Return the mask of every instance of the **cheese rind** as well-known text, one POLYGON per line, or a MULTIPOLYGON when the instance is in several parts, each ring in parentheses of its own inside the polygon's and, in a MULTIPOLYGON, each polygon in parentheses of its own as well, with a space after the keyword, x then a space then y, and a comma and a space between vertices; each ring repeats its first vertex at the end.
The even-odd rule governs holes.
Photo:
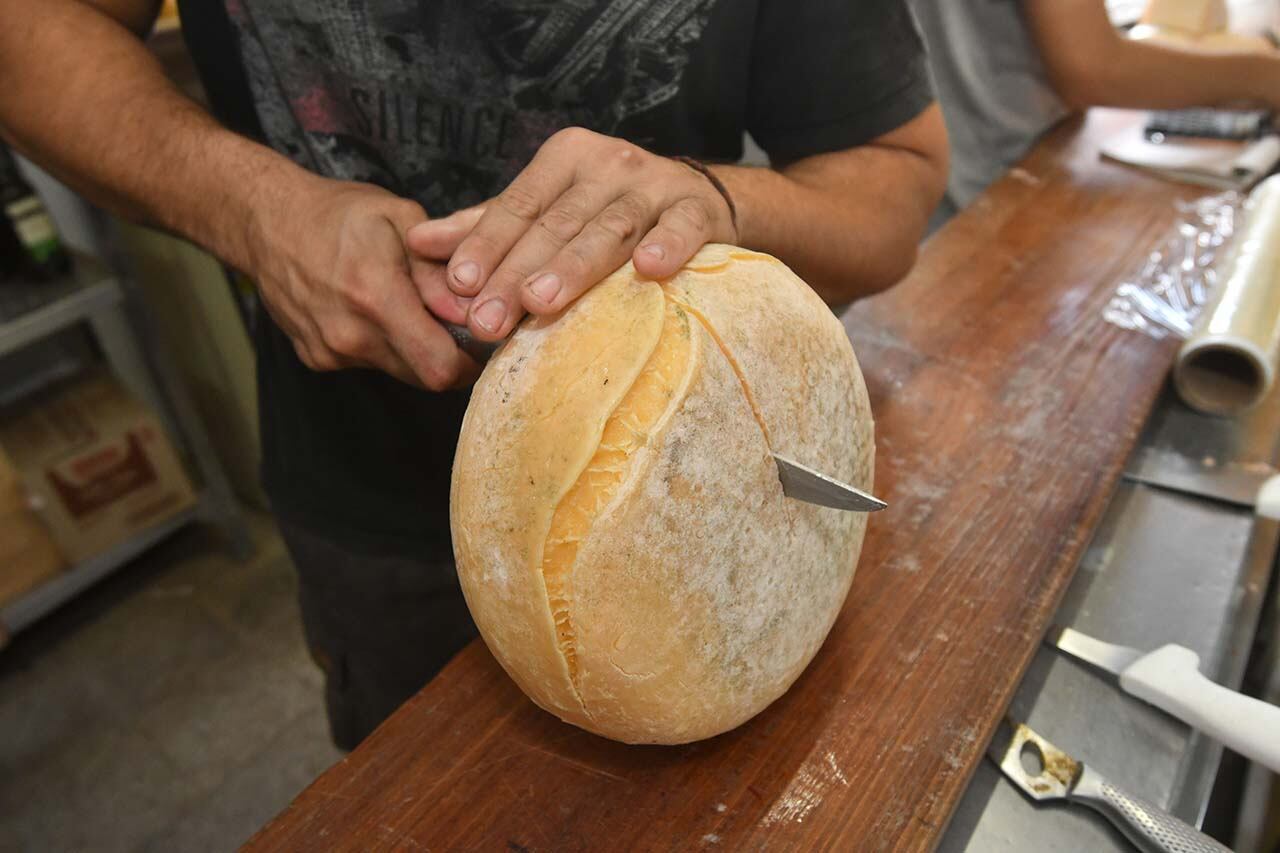
POLYGON ((533 701, 571 723, 626 742, 677 743, 713 736, 752 717, 785 691, 817 652, 847 595, 865 529, 866 516, 798 503, 783 496, 771 452, 782 452, 869 490, 873 463, 872 423, 863 380, 843 328, 817 296, 776 258, 712 244, 666 283, 641 280, 629 264, 589 292, 560 318, 525 323, 489 364, 472 395, 454 469, 452 519, 459 575, 475 620, 492 652, 533 701))

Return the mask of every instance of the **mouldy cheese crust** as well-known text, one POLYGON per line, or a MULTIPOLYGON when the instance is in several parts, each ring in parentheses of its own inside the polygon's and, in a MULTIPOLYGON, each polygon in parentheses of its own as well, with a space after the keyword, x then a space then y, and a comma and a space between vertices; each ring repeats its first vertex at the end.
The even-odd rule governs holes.
POLYGON ((629 263, 592 290, 559 318, 528 321, 493 358, 477 383, 463 426, 453 473, 451 515, 459 577, 473 616, 491 651, 521 688, 543 708, 592 732, 632 743, 680 743, 718 735, 756 714, 790 687, 823 642, 849 589, 867 518, 785 499, 770 451, 782 453, 868 490, 872 487, 873 427, 864 383, 843 328, 819 298, 777 259, 725 245, 710 245, 666 283, 638 279, 629 263))

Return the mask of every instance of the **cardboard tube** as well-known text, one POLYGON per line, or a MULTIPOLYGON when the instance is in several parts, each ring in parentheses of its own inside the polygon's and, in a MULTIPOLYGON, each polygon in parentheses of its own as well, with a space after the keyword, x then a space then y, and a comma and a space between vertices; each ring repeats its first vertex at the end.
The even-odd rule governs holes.
POLYGON ((1174 368, 1174 384, 1186 404, 1211 415, 1233 416, 1261 402, 1273 384, 1280 347, 1280 174, 1263 181, 1251 194, 1245 208, 1245 223, 1226 262, 1218 295, 1201 314, 1189 338, 1179 352, 1174 368))

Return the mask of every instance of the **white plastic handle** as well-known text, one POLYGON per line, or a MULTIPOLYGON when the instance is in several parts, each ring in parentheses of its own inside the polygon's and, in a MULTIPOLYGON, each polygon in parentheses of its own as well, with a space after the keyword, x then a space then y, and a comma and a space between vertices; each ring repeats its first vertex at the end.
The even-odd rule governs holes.
POLYGON ((1255 505, 1255 514, 1265 518, 1280 520, 1280 475, 1273 475, 1265 481, 1259 490, 1255 505))
POLYGON ((1280 774, 1280 707, 1243 695, 1212 682, 1200 673, 1198 655, 1184 647, 1170 644, 1137 660, 1121 674, 1120 682, 1123 689, 1180 719, 1248 758, 1280 774))

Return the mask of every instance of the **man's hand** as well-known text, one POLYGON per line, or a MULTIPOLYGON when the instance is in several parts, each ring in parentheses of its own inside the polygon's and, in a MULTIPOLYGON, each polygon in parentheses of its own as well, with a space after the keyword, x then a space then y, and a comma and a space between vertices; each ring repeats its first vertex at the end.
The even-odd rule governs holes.
MULTIPOLYGON (((420 206, 372 186, 334 181, 310 174, 274 151, 228 131, 169 82, 156 59, 130 30, 145 31, 156 14, 155 0, 46 0, 34 6, 15 0, 0 0, 5 24, 0 31, 0 131, 20 150, 37 155, 42 164, 94 201, 118 214, 184 235, 257 280, 268 309, 291 338, 302 361, 318 371, 358 365, 381 369, 407 382, 438 390, 466 383, 479 371, 427 309, 446 322, 463 322, 467 305, 447 289, 443 264, 428 257, 409 259, 404 244, 405 231, 425 218, 420 206), (56 99, 63 109, 45 108, 56 99)), ((455 248, 445 245, 441 261, 455 248)))
MULTIPOLYGON (((421 256, 410 259, 404 243, 405 231, 426 218, 421 206, 374 186, 307 176, 286 192, 273 194, 251 231, 252 270, 271 315, 291 339, 301 360, 313 370, 325 371, 351 367, 377 368, 409 383, 439 391, 473 381, 480 368, 462 352, 434 316, 459 324, 466 319, 468 300, 451 293, 444 281, 444 263, 421 256)), ((444 243, 442 261, 453 249, 444 243)))
POLYGON ((420 224, 409 232, 407 245, 419 256, 442 257, 442 244, 457 236, 462 239, 448 262, 447 285, 456 296, 471 299, 466 321, 473 333, 484 341, 506 337, 525 313, 548 314, 559 311, 631 258, 641 276, 660 279, 672 275, 707 242, 736 242, 738 237, 726 200, 704 175, 681 163, 649 153, 634 144, 579 128, 569 128, 553 135, 507 189, 477 212, 476 208, 448 218, 420 224))

